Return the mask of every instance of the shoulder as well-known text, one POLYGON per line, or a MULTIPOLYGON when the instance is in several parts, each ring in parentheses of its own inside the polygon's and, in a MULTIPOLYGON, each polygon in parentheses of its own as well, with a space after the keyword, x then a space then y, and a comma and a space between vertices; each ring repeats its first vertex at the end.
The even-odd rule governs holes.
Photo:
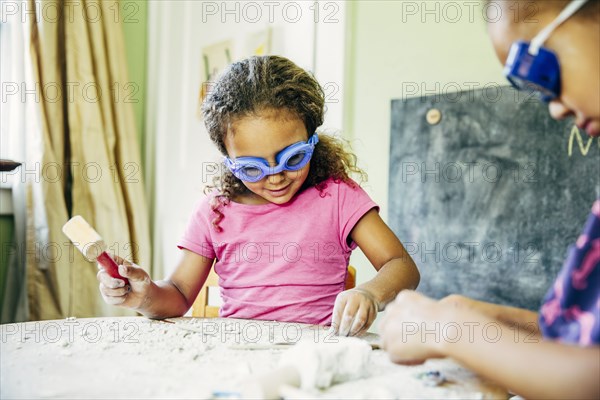
POLYGON ((352 192, 364 192, 364 191, 359 184, 350 178, 346 180, 337 179, 333 178, 330 178, 314 186, 314 190, 324 193, 329 193, 352 192))
POLYGON ((355 181, 350 178, 346 180, 338 180, 331 178, 324 182, 326 186, 324 191, 330 190, 333 196, 339 199, 354 198, 370 198, 363 188, 355 181))
POLYGON ((372 204, 372 206, 376 206, 371 198, 366 192, 358 183, 351 179, 345 180, 339 180, 330 178, 316 185, 310 189, 314 192, 311 197, 314 199, 319 199, 319 204, 323 205, 327 202, 332 204, 336 204, 338 208, 351 208, 365 204, 372 204))
POLYGON ((226 203, 220 195, 219 197, 219 193, 213 192, 209 192, 201 195, 199 199, 196 202, 194 207, 193 216, 198 217, 202 217, 206 218, 213 214, 226 203))

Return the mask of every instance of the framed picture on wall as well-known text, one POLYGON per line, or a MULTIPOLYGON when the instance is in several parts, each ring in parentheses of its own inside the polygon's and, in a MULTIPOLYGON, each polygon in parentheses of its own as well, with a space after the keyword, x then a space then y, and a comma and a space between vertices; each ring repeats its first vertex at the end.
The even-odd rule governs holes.
POLYGON ((242 49, 240 53, 242 58, 249 57, 255 55, 260 56, 270 54, 271 50, 271 39, 272 31, 270 27, 245 36, 244 44, 242 49))
POLYGON ((234 61, 255 55, 260 56, 270 54, 271 48, 271 39, 272 31, 270 27, 264 29, 253 33, 244 35, 243 39, 234 41, 228 40, 220 42, 207 46, 202 49, 202 65, 203 71, 202 82, 199 93, 199 98, 197 114, 200 119, 202 117, 201 108, 205 97, 210 90, 212 84, 225 67, 234 61))
POLYGON ((211 84, 225 67, 232 62, 233 44, 231 40, 224 41, 207 46, 202 49, 202 58, 203 76, 201 83, 197 113, 200 118, 202 117, 201 107, 205 97, 210 90, 211 84))

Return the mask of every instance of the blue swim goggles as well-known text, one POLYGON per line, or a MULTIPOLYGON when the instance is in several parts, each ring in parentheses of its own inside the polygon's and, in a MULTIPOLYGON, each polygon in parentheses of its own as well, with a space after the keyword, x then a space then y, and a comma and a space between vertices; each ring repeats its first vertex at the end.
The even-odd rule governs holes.
POLYGON ((560 70, 558 59, 555 53, 541 46, 556 28, 584 5, 587 0, 572 0, 565 8, 552 22, 538 33, 530 42, 518 41, 512 44, 505 65, 504 74, 513 86, 519 90, 531 90, 536 91, 542 101, 547 102, 559 97, 561 89, 560 70))
POLYGON ((262 158, 254 157, 239 157, 233 160, 228 157, 224 157, 224 163, 235 176, 242 181, 251 182, 255 182, 259 181, 268 175, 278 174, 284 171, 296 171, 301 169, 308 164, 312 156, 315 145, 319 142, 318 134, 314 133, 306 142, 302 141, 291 145, 279 152, 276 156, 277 165, 273 167, 270 166, 268 161, 262 158))

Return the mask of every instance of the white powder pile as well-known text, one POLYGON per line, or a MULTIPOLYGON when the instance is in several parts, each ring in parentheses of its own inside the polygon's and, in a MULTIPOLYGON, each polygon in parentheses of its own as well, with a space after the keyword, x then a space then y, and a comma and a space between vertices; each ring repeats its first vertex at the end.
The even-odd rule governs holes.
MULTIPOLYGON (((175 318, 176 325, 139 317, 123 318, 75 319, 0 325, 0 398, 111 398, 118 399, 141 398, 211 398, 214 393, 233 391, 249 375, 267 373, 277 368, 285 354, 301 353, 304 343, 318 347, 333 341, 326 328, 264 321, 247 321, 228 319, 203 320, 190 318, 175 318), (268 347, 279 343, 297 343, 286 349, 268 347), (264 350, 244 350, 250 344, 264 350)), ((472 374, 448 360, 417 367, 405 367, 392 364, 384 352, 370 351, 365 368, 359 371, 345 368, 363 363, 361 350, 334 355, 336 362, 320 365, 316 373, 306 380, 314 388, 332 386, 325 389, 302 390, 298 397, 329 398, 475 398, 487 396, 497 398, 507 394, 494 386, 481 381, 472 374), (439 387, 425 387, 414 375, 432 368, 442 371, 452 382, 439 387), (335 384, 340 379, 345 383, 335 384)), ((368 335, 367 340, 376 340, 376 335, 368 335)))

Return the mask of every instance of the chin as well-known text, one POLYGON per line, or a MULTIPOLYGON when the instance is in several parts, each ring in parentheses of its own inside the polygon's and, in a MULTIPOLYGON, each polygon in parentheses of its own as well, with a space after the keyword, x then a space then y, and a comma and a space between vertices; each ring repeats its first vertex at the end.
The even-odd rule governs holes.
POLYGON ((285 204, 291 200, 291 197, 286 196, 284 197, 270 197, 266 198, 270 203, 281 205, 285 204))

